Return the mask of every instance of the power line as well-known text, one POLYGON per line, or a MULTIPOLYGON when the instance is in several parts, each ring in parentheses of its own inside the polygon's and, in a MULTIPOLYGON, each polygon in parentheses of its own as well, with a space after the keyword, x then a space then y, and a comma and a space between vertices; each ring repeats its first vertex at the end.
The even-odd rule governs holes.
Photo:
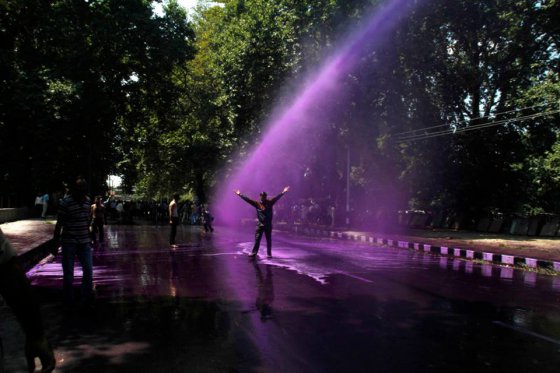
POLYGON ((407 137, 399 139, 397 140, 401 142, 406 142, 426 139, 436 137, 448 135, 483 129, 491 127, 499 126, 508 123, 514 123, 516 122, 555 114, 560 113, 560 109, 556 111, 551 111, 543 113, 539 113, 516 118, 506 119, 494 122, 489 122, 460 129, 454 130, 448 130, 407 137))
POLYGON ((479 130, 502 125, 508 123, 513 123, 525 120, 535 119, 535 118, 552 115, 560 113, 560 110, 553 110, 545 112, 533 114, 520 117, 516 118, 510 118, 497 121, 493 122, 488 122, 475 125, 463 128, 457 129, 449 129, 442 131, 435 132, 401 137, 396 139, 397 142, 401 143, 414 141, 427 139, 437 137, 448 135, 461 133, 470 131, 479 130))
MULTIPOLYGON (((457 124, 466 123, 471 121, 483 119, 497 116, 521 111, 525 110, 532 109, 539 107, 548 106, 553 105, 549 103, 547 104, 541 104, 528 107, 520 108, 496 113, 489 115, 461 121, 454 123, 457 124)), ((440 124, 442 125, 437 125, 423 128, 401 132, 394 134, 394 136, 397 136, 409 134, 413 134, 416 132, 418 132, 441 127, 449 127, 449 124, 440 124)))
POLYGON ((533 114, 521 117, 504 119, 499 121, 482 123, 479 124, 457 129, 447 129, 442 131, 415 135, 406 136, 398 138, 398 140, 407 140, 427 137, 431 137, 434 135, 439 135, 452 134, 489 127, 500 125, 505 123, 518 121, 528 119, 532 119, 537 116, 542 116, 546 114, 541 113, 539 114, 533 114))

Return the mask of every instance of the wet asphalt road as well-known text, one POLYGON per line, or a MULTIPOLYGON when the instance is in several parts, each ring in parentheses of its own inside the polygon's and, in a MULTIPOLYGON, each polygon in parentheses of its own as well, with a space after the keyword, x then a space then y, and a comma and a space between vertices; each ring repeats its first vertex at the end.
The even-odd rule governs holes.
MULTIPOLYGON (((405 249, 381 248, 356 243, 305 238, 274 232, 273 259, 265 259, 264 237, 258 261, 248 259, 253 237, 252 230, 217 229, 211 236, 202 234, 199 227, 181 226, 178 233, 179 248, 171 251, 167 243, 168 226, 107 226, 107 243, 94 249, 94 274, 96 301, 93 309, 63 307, 61 296, 62 275, 59 258, 36 267, 29 274, 42 302, 47 332, 56 350, 59 372, 459 372, 560 372, 560 278, 439 256, 405 249)), ((3 334, 8 372, 25 372, 22 353, 17 347, 21 336, 9 320, 14 318, 4 309, 1 316, 6 320, 3 334), (7 346, 6 338, 16 339, 16 344, 7 346)), ((79 291, 80 269, 76 267, 76 290, 79 291)))

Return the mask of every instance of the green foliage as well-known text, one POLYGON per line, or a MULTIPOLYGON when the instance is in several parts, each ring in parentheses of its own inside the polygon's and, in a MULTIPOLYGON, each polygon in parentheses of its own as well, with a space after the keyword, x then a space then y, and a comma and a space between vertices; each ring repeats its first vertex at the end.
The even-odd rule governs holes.
POLYGON ((412 120, 406 122, 405 130, 441 125, 440 129, 467 129, 474 125, 512 118, 510 124, 454 135, 438 137, 400 144, 405 167, 400 179, 409 186, 409 195, 421 195, 426 209, 434 199, 444 191, 450 191, 450 199, 442 204, 475 218, 489 211, 520 212, 528 205, 538 203, 532 193, 535 177, 528 164, 533 155, 538 156, 551 147, 550 136, 558 125, 543 126, 540 120, 518 121, 514 118, 535 113, 537 109, 511 111, 528 106, 528 95, 541 85, 543 76, 558 76, 550 69, 552 60, 559 57, 551 52, 552 35, 543 32, 540 21, 550 18, 548 11, 535 6, 536 2, 496 1, 445 2, 435 1, 428 4, 413 15, 401 34, 401 66, 407 89, 403 96, 409 103, 409 114, 412 120))
MULTIPOLYGON (((36 189, 54 190, 69 174, 84 173, 96 190, 101 190, 108 173, 124 175, 127 190, 147 198, 167 198, 175 191, 205 201, 220 172, 228 173, 234 157, 246 152, 276 108, 292 99, 294 85, 328 56, 344 34, 383 2, 364 0, 227 0, 201 3, 190 18, 176 1, 165 1, 163 16, 153 14, 150 0, 41 1, 0 1, 1 46, 0 61, 0 170, 2 191, 31 196, 36 189)), ((332 131, 316 136, 331 149, 327 161, 316 155, 300 166, 309 174, 325 176, 308 190, 310 194, 329 195, 339 204, 343 201, 347 155, 350 148, 352 192, 357 206, 389 191, 402 197, 402 208, 451 210, 467 217, 499 212, 560 212, 560 143, 558 135, 560 91, 558 80, 559 39, 558 1, 454 1, 410 2, 410 12, 383 44, 365 54, 359 66, 343 80, 344 99, 329 103, 338 115, 327 124, 332 131), (447 135, 399 140, 402 133, 430 134, 435 125, 447 135), (505 121, 500 125, 476 129, 476 125, 505 121)))
POLYGON ((51 2, 35 1, 6 1, 1 4, 3 46, 1 66, 4 76, 0 104, 3 113, 0 144, 2 158, 13 160, 1 165, 1 173, 10 175, 10 180, 22 194, 30 196, 35 190, 54 191, 60 188, 63 180, 78 174, 86 176, 94 192, 102 192, 108 173, 117 171, 116 166, 123 154, 137 145, 129 136, 137 126, 145 124, 136 120, 156 115, 170 106, 176 92, 168 82, 170 74, 178 64, 190 58, 194 52, 188 41, 194 36, 181 10, 174 9, 162 18, 153 16, 149 1, 135 0, 120 1, 104 0, 81 2, 60 0, 51 2), (141 108, 138 112, 131 113, 133 108, 141 108))

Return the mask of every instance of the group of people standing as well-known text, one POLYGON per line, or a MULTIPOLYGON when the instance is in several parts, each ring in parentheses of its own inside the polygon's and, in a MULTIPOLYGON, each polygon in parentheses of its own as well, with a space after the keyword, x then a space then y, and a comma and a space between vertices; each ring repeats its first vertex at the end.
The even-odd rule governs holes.
MULTIPOLYGON (((101 196, 96 196, 93 205, 87 194, 87 183, 83 177, 78 177, 70 187, 67 194, 59 203, 57 222, 54 231, 54 239, 53 254, 57 253, 60 244, 62 255, 63 279, 63 290, 66 301, 72 303, 73 296, 74 261, 77 256, 82 268, 82 297, 86 303, 91 301, 93 297, 93 281, 92 244, 98 242, 103 243, 104 239, 105 208, 101 196)), ((237 195, 256 209, 257 221, 254 244, 250 257, 256 257, 263 234, 267 242, 267 256, 272 257, 272 233, 273 205, 288 192, 289 187, 285 187, 281 193, 271 199, 267 199, 267 192, 262 192, 258 201, 241 194, 240 190, 234 191, 237 195)), ((170 227, 169 240, 170 247, 177 247, 176 238, 178 225, 180 221, 179 212, 179 206, 180 198, 179 194, 173 194, 173 200, 168 204, 169 223, 170 227)), ((212 222, 214 218, 207 209, 203 209, 203 224, 206 232, 214 232, 212 222)))
MULTIPOLYGON (((57 254, 60 244, 62 255, 63 279, 63 290, 66 301, 72 303, 73 296, 74 261, 77 256, 82 268, 82 297, 86 303, 91 301, 93 297, 93 281, 92 242, 104 242, 105 207, 101 196, 96 196, 93 205, 87 194, 87 184, 84 178, 78 177, 59 204, 57 221, 54 232, 54 239, 53 254, 57 254)), ((253 200, 242 194, 238 189, 235 193, 256 209, 257 217, 257 225, 255 233, 255 242, 250 257, 254 258, 257 254, 263 234, 267 242, 267 256, 272 257, 272 241, 271 236, 274 204, 289 191, 289 187, 285 187, 283 191, 271 199, 267 199, 267 192, 260 193, 260 200, 253 200)), ((179 223, 179 194, 174 194, 173 199, 169 204, 168 209, 170 230, 169 243, 171 247, 177 247, 176 241, 177 227, 179 223)), ((204 209, 204 228, 206 232, 214 232, 212 222, 214 218, 207 209, 204 209)))
MULTIPOLYGON (((92 242, 103 242, 103 227, 105 219, 105 208, 101 196, 96 196, 93 205, 87 194, 87 183, 83 177, 78 177, 68 190, 66 195, 59 201, 57 221, 54 232, 52 251, 55 256, 60 245, 62 256, 63 278, 63 292, 67 304, 73 304, 74 261, 77 256, 82 268, 82 296, 85 306, 90 305, 93 299, 93 279, 92 242)), ((55 366, 53 350, 45 338, 38 305, 33 295, 29 293, 31 288, 23 270, 19 268, 15 260, 15 251, 0 231, 0 292, 6 301, 14 310, 26 334, 26 354, 30 371, 35 369, 34 357, 38 356, 42 364, 42 371, 51 372, 55 366)), ((267 198, 266 192, 262 192, 258 201, 241 194, 240 190, 234 191, 237 195, 255 208, 257 215, 257 226, 255 234, 255 242, 250 257, 255 257, 258 252, 261 239, 264 233, 267 241, 267 256, 271 258, 273 206, 280 198, 288 192, 289 187, 285 187, 281 193, 271 199, 267 198)), ((168 207, 170 230, 170 245, 176 247, 175 238, 179 221, 178 205, 180 197, 176 193, 168 207)), ((205 208, 204 227, 205 231, 213 231, 212 223, 213 217, 205 208)))
MULTIPOLYGON (((267 242, 267 257, 272 258, 272 234, 273 206, 278 200, 288 192, 289 188, 287 185, 281 193, 269 200, 266 192, 261 192, 259 196, 260 200, 254 200, 242 194, 239 189, 234 192, 237 195, 256 209, 257 223, 255 234, 255 241, 250 255, 251 259, 257 256, 263 234, 267 242)), ((170 228, 169 242, 171 247, 177 247, 176 240, 177 226, 179 223, 179 200, 180 196, 174 193, 173 199, 169 204, 168 210, 170 228)), ((203 224, 206 232, 213 232, 212 222, 214 219, 207 209, 203 209, 203 224)))
MULTIPOLYGON (((180 195, 176 193, 173 196, 173 200, 169 203, 168 208, 169 223, 171 228, 170 230, 169 241, 171 247, 175 248, 177 247, 176 240, 177 227, 181 221, 180 216, 180 195)), ((202 217, 201 221, 205 232, 213 232, 214 230, 212 223, 214 218, 207 208, 203 208, 202 211, 202 217)))
MULTIPOLYGON (((74 261, 75 255, 79 259, 82 269, 82 295, 85 306, 90 305, 93 299, 93 273, 90 225, 95 227, 95 232, 99 233, 99 240, 103 241, 104 208, 100 196, 96 197, 93 206, 87 194, 87 185, 83 177, 78 177, 73 184, 69 186, 66 195, 58 202, 58 216, 53 238, 52 253, 56 255, 60 245, 62 253, 63 281, 63 292, 67 304, 73 304, 73 293, 74 261)), ((24 271, 17 261, 16 251, 0 230, 0 293, 6 302, 13 310, 26 336, 25 353, 29 372, 35 371, 35 357, 39 357, 41 364, 41 371, 48 373, 54 370, 56 363, 53 350, 45 336, 39 304, 24 271)), ((45 219, 48 206, 49 194, 37 195, 35 206, 41 217, 45 219)), ((3 364, 0 358, 0 372, 3 371, 3 364)))
MULTIPOLYGON (((73 286, 75 257, 77 257, 81 265, 83 273, 82 278, 82 298, 86 305, 93 300, 93 280, 92 243, 104 244, 104 229, 106 210, 102 197, 97 195, 92 205, 87 193, 87 183, 83 177, 78 177, 73 184, 69 186, 67 193, 60 201, 58 205, 58 213, 53 240, 54 244, 52 252, 55 256, 61 247, 63 274, 63 290, 65 299, 69 304, 73 304, 73 286)), ((177 227, 179 223, 179 213, 178 209, 180 196, 176 193, 168 207, 170 229, 169 242, 172 247, 177 247, 176 242, 177 227)), ((209 232, 215 231, 212 225, 213 217, 207 209, 204 209, 204 231, 209 232)))

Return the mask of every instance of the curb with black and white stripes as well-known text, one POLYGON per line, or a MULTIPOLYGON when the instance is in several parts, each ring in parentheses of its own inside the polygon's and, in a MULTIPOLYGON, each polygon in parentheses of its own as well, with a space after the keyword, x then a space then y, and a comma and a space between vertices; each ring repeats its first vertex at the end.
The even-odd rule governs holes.
POLYGON ((480 260, 497 264, 512 266, 524 266, 530 268, 552 270, 560 273, 560 262, 523 257, 494 253, 487 251, 480 251, 462 248, 442 246, 437 246, 428 244, 390 239, 361 234, 303 227, 292 227, 293 232, 300 234, 355 241, 386 246, 410 249, 446 256, 456 257, 474 260, 480 260))

